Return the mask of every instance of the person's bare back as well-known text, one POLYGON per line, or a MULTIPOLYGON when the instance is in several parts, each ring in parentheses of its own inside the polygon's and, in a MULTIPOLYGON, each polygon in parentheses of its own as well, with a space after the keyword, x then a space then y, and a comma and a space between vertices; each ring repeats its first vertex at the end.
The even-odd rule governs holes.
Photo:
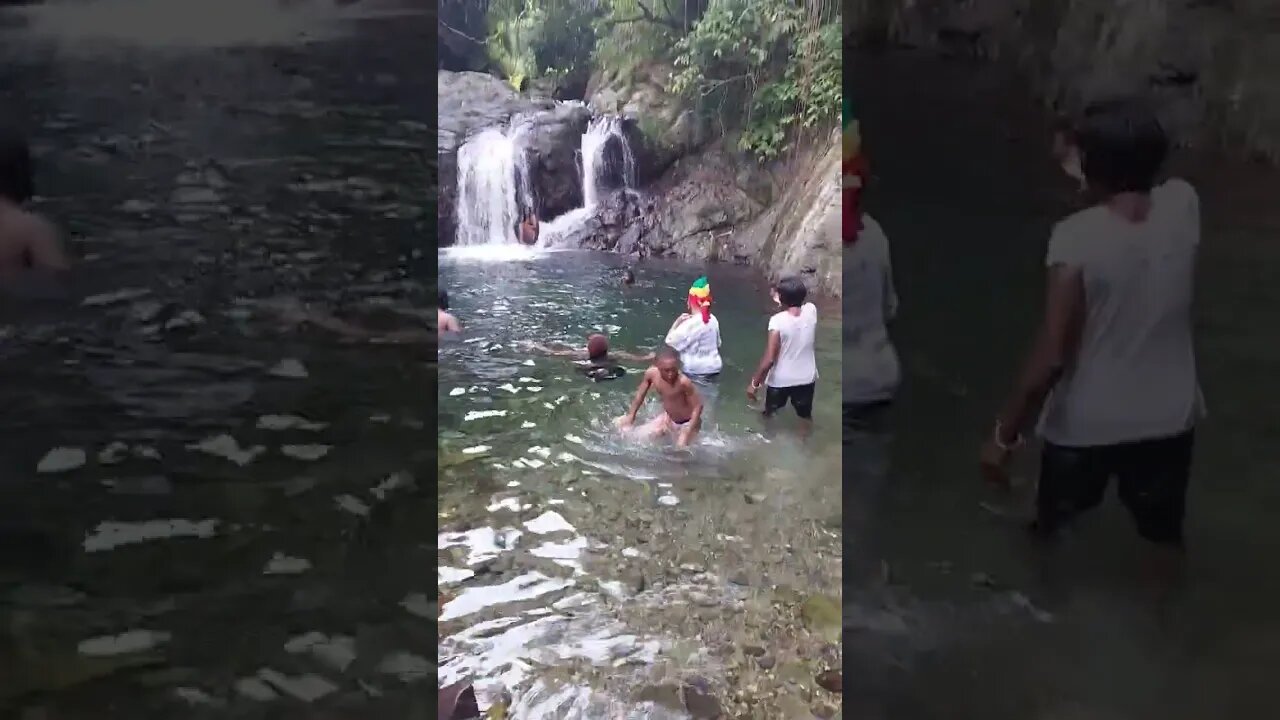
POLYGON ((54 272, 66 270, 69 264, 53 225, 43 217, 23 207, 35 194, 31 151, 26 139, 15 131, 3 130, 0 134, 0 284, 9 284, 32 271, 54 272))
POLYGON ((69 263, 58 240, 56 230, 47 220, 0 197, 0 280, 8 280, 28 271, 62 271, 68 269, 69 263))

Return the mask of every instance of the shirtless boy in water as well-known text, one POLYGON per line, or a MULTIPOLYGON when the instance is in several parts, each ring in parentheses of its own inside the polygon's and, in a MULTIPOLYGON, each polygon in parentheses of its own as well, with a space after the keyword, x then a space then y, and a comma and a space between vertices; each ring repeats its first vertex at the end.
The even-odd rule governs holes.
POLYGON ((68 269, 69 262, 58 240, 55 228, 44 218, 24 208, 24 204, 34 196, 33 171, 30 150, 26 140, 15 133, 0 131, 0 288, 9 285, 31 271, 60 272, 68 269))
POLYGON ((638 412, 643 405, 650 389, 656 391, 661 400, 664 411, 640 428, 638 432, 642 437, 657 438, 666 435, 674 436, 678 447, 688 447, 700 430, 703 403, 692 381, 682 372, 679 352, 669 346, 665 346, 657 352, 654 364, 646 370, 627 414, 616 419, 615 424, 625 431, 633 427, 638 412))

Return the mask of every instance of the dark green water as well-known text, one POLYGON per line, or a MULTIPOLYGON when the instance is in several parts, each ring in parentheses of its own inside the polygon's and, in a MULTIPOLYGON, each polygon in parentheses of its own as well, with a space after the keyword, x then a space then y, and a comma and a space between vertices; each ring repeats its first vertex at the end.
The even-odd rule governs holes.
POLYGON ((763 279, 743 268, 712 266, 709 275, 723 338, 724 371, 699 443, 688 452, 625 440, 609 424, 627 408, 642 368, 620 380, 592 383, 574 371, 568 359, 533 355, 517 346, 517 340, 583 342, 589 332, 606 332, 615 348, 633 351, 660 343, 702 268, 654 262, 639 265, 635 288, 618 283, 624 259, 585 252, 558 252, 499 262, 440 255, 440 281, 465 329, 462 338, 441 342, 439 375, 441 552, 441 683, 470 675, 486 695, 501 684, 515 693, 514 716, 524 718, 667 717, 660 705, 635 695, 639 687, 661 696, 661 685, 697 675, 724 698, 745 689, 755 665, 742 655, 744 645, 764 643, 784 664, 815 673, 830 647, 812 638, 790 636, 791 610, 778 607, 776 592, 840 594, 839 316, 821 304, 818 350, 820 396, 809 441, 798 440, 794 418, 779 418, 777 431, 766 441, 758 409, 749 406, 744 390, 763 347, 771 302, 763 279))
POLYGON ((63 718, 427 717, 433 693, 434 618, 411 601, 430 592, 430 509, 436 450, 426 437, 435 385, 430 350, 345 345, 324 334, 287 327, 257 302, 291 296, 354 316, 430 307, 430 258, 419 259, 431 225, 422 152, 430 142, 432 80, 418 57, 435 22, 421 13, 387 19, 303 18, 260 5, 268 18, 220 24, 213 43, 201 46, 126 22, 145 2, 90 3, 117 21, 110 29, 75 14, 79 4, 29 16, 6 10, 0 34, 0 109, 31 129, 37 157, 38 208, 63 227, 75 265, 73 302, 35 307, 5 296, 0 305, 0 621, 0 716, 63 718), (250 452, 240 457, 198 449, 223 434, 250 452), (68 462, 56 471, 41 460, 59 446, 68 462), (286 359, 307 372, 272 373, 286 359), (305 30, 327 38, 320 43, 298 40, 305 30))
POLYGON ((1279 576, 1267 559, 1280 544, 1273 519, 1280 499, 1274 482, 1276 391, 1280 357, 1270 339, 1280 300, 1268 278, 1280 270, 1277 217, 1267 201, 1279 184, 1275 174, 1213 158, 1180 162, 1178 169, 1200 187, 1205 216, 1197 305, 1197 343, 1209 415, 1198 435, 1188 515, 1189 568, 1187 589, 1171 603, 1156 604, 1139 578, 1140 542, 1114 496, 1052 555, 1036 551, 1017 524, 991 515, 979 503, 1001 503, 1014 513, 1027 511, 1035 458, 1021 458, 1017 473, 1024 484, 1012 499, 987 492, 976 473, 976 451, 1027 347, 1041 306, 1042 260, 1049 229, 1073 204, 1072 189, 1050 161, 1046 118, 1035 109, 1020 86, 989 68, 909 56, 859 57, 853 63, 874 179, 868 207, 885 228, 892 245, 903 311, 894 331, 906 370, 903 391, 890 420, 892 448, 888 496, 878 513, 887 529, 881 554, 893 570, 888 596, 860 598, 852 606, 870 618, 848 649, 851 666, 846 693, 859 717, 977 718, 1245 718, 1266 716, 1273 701, 1268 670, 1280 655, 1279 576))

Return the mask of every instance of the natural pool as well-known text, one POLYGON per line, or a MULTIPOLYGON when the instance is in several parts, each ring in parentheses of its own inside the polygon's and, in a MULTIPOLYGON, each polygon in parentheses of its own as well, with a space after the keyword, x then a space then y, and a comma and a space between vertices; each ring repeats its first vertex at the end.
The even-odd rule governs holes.
POLYGON ((801 442, 792 417, 781 417, 769 433, 744 393, 761 351, 770 307, 767 282, 747 269, 714 265, 709 274, 722 331, 724 368, 701 439, 689 452, 621 439, 608 422, 625 411, 642 367, 618 380, 594 383, 575 372, 570 360, 531 353, 520 341, 582 343, 589 332, 607 333, 616 349, 634 351, 659 344, 702 268, 650 260, 636 267, 637 284, 627 289, 620 281, 625 258, 585 252, 538 252, 502 247, 440 253, 440 281, 465 329, 460 338, 442 341, 439 353, 440 685, 472 677, 485 704, 510 691, 512 716, 521 718, 684 717, 749 702, 824 710, 837 708, 839 696, 815 686, 816 674, 840 666, 838 615, 823 614, 828 598, 838 607, 840 576, 839 310, 820 302, 818 359, 821 381, 813 435, 801 442))

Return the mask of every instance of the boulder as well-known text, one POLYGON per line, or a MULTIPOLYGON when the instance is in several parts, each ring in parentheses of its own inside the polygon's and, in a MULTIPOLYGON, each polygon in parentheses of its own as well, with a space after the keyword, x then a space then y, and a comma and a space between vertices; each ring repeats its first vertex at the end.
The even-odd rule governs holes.
POLYGON ((577 154, 581 144, 581 139, 590 119, 590 110, 579 104, 564 104, 529 114, 517 121, 527 123, 521 134, 521 143, 527 157, 531 188, 539 217, 545 220, 552 219, 583 204, 583 193, 577 154))

